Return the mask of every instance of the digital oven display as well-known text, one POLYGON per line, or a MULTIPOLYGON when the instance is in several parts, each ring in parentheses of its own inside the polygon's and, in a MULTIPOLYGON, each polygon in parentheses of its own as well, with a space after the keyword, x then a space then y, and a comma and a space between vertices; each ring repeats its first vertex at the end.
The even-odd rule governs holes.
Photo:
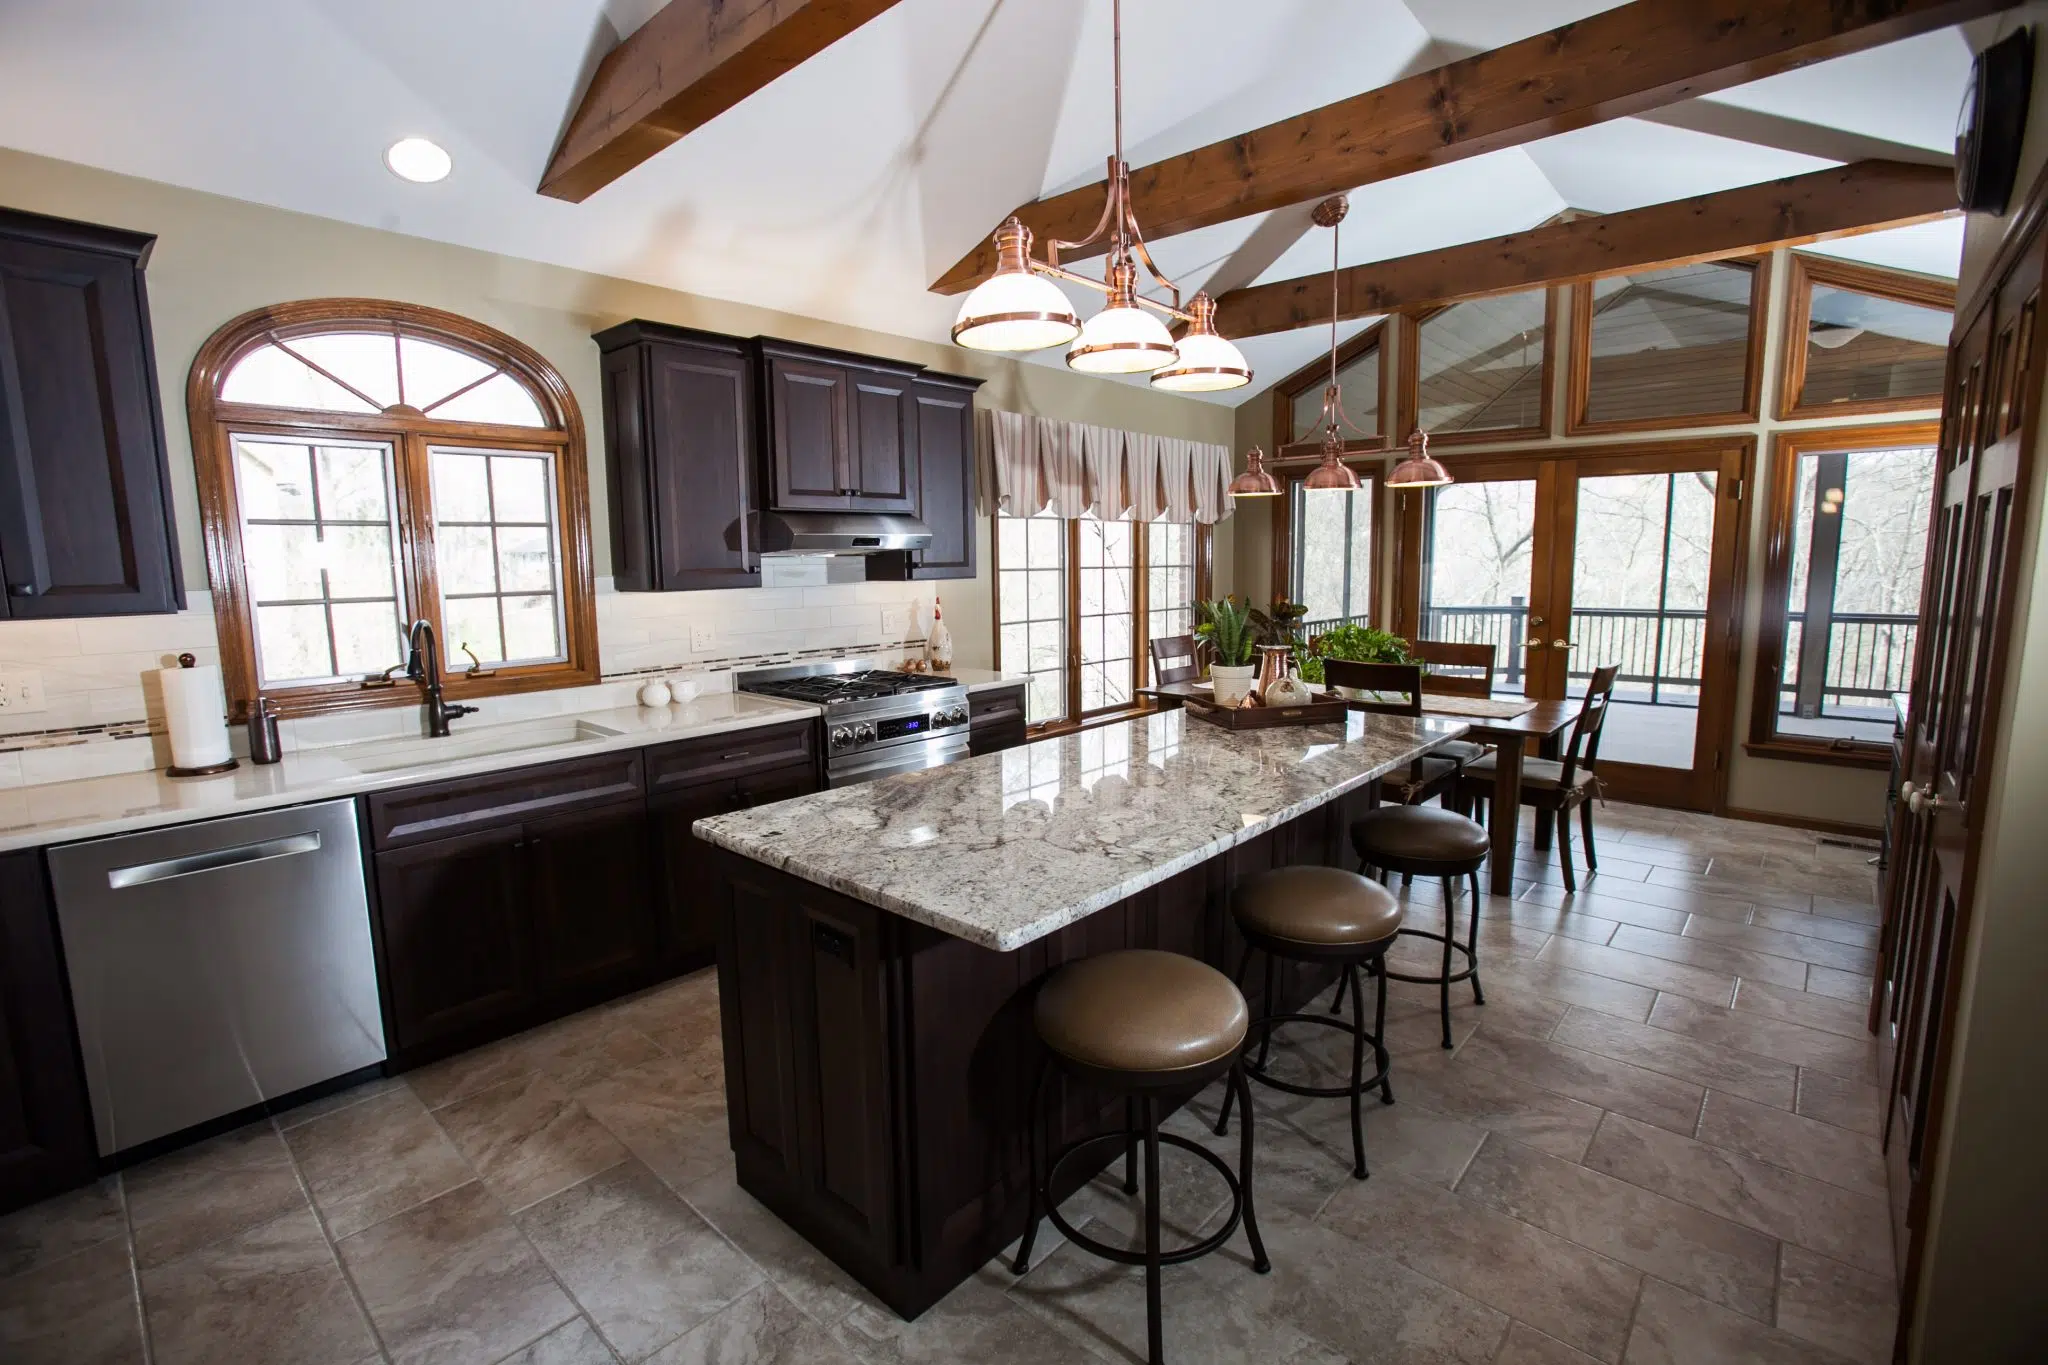
POLYGON ((877 724, 877 737, 884 740, 916 735, 926 732, 929 727, 929 717, 923 715, 883 720, 877 724))

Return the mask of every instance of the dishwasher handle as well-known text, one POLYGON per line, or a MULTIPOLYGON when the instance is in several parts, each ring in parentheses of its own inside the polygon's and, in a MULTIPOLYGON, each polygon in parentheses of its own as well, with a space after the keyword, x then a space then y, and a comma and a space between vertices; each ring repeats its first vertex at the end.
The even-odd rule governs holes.
POLYGON ((306 832, 232 847, 204 851, 169 859, 108 870, 107 879, 110 889, 125 889, 185 876, 277 858, 318 851, 323 844, 319 831, 306 832))

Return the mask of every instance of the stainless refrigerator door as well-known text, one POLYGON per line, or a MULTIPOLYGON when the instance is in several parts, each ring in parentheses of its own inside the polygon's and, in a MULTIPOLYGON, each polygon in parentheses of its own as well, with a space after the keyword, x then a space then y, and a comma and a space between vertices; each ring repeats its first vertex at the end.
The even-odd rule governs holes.
POLYGON ((346 799, 53 848, 49 859, 100 1151, 107 1155, 381 1061, 386 1057, 355 804, 346 799))

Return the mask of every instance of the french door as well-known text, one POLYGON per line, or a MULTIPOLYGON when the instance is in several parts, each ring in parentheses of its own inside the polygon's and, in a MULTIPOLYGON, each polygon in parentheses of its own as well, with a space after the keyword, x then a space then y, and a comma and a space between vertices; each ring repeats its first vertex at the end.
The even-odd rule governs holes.
POLYGON ((1754 446, 1744 439, 1582 448, 1551 454, 1445 461, 1456 482, 1430 493, 1402 493, 1396 631, 1417 638, 1494 645, 1496 695, 1548 699, 1580 697, 1595 668, 1618 664, 1620 672, 1601 743, 1599 768, 1610 794, 1620 799, 1711 810, 1723 790, 1735 676, 1737 582, 1743 519, 1740 512, 1754 446))

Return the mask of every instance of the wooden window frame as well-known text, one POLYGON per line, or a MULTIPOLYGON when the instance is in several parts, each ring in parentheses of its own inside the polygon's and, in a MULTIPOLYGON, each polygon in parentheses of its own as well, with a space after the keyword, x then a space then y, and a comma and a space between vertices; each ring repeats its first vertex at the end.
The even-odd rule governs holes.
POLYGON ((445 693, 453 701, 596 684, 600 681, 585 435, 581 413, 567 382, 540 354, 511 336, 458 315, 416 305, 373 299, 332 298, 299 301, 253 310, 225 324, 200 348, 188 377, 187 402, 205 543, 231 719, 244 720, 259 692, 286 718, 420 703, 415 687, 355 680, 261 689, 231 436, 247 431, 302 442, 326 436, 390 442, 393 452, 393 481, 401 607, 432 622, 441 651, 445 693), (554 457, 565 659, 543 664, 486 667, 483 678, 471 679, 448 660, 433 542, 428 446, 550 454, 554 457), (219 391, 237 361, 275 339, 353 329, 396 329, 453 347, 513 374, 539 405, 546 427, 438 420, 397 404, 374 415, 281 408, 224 401, 219 391))
MULTIPOLYGON (((1371 437, 1346 440, 1346 452, 1387 451, 1393 446, 1387 425, 1393 399, 1391 357, 1388 352, 1392 337, 1387 326, 1394 319, 1383 319, 1342 344, 1337 351, 1337 368, 1340 372, 1370 349, 1379 349, 1379 385, 1376 400, 1377 432, 1371 437)), ((1303 393, 1328 387, 1331 363, 1325 353, 1281 380, 1275 387, 1270 465, 1281 461, 1283 449, 1298 442, 1293 433, 1293 403, 1303 393)))
POLYGON ((1889 741, 1831 740, 1779 734, 1776 724, 1779 685, 1789 617, 1785 600, 1791 580, 1793 532, 1798 500, 1798 473, 1801 456, 1811 451, 1855 451, 1938 445, 1942 423, 1936 421, 1778 431, 1772 436, 1765 494, 1764 549, 1756 651, 1751 682, 1750 728, 1743 750, 1753 756, 1867 769, 1889 769, 1892 747, 1889 741))
MULTIPOLYGON (((1085 728, 1153 709, 1146 699, 1136 696, 1136 689, 1147 686, 1150 668, 1149 633, 1149 523, 1125 518, 1133 527, 1133 701, 1083 713, 1080 704, 1081 691, 1079 630, 1079 518, 1061 519, 1066 543, 1063 558, 1067 655, 1065 663, 1067 715, 1028 727, 1033 737, 1045 737, 1085 728)), ((1193 562, 1196 600, 1206 600, 1213 591, 1213 526, 1194 521, 1193 562)), ((999 518, 1007 514, 1000 511, 991 514, 990 560, 991 568, 991 618, 993 625, 996 668, 1004 667, 1001 655, 1001 571, 999 518)))
MULTIPOLYGON (((1583 280, 1570 286, 1572 303, 1567 383, 1566 436, 1673 431, 1709 427, 1752 424, 1760 419, 1764 360, 1773 281, 1772 256, 1766 254, 1693 263, 1749 268, 1752 272, 1742 405, 1737 409, 1713 413, 1646 417, 1592 421, 1587 416, 1590 402, 1591 368, 1590 350, 1593 315, 1593 280, 1583 280)), ((1625 274, 1613 278, 1632 278, 1625 274)))
MULTIPOLYGON (((1558 335, 1558 289, 1546 283, 1510 293, 1526 293, 1541 289, 1545 296, 1539 413, 1536 425, 1475 431, 1428 432, 1431 448, 1501 444, 1550 437, 1553 424, 1553 393, 1558 335)), ((1396 331, 1399 349, 1399 380, 1396 392, 1399 443, 1405 443, 1419 421, 1419 347, 1421 326, 1451 308, 1483 298, 1509 295, 1478 296, 1399 316, 1396 331)))
MULTIPOLYGON (((1347 444, 1345 461, 1360 477, 1372 479, 1373 489, 1370 505, 1372 540, 1368 613, 1368 625, 1384 629, 1387 573, 1384 536, 1392 494, 1385 482, 1389 463, 1384 459, 1351 459, 1352 446, 1347 444)), ((1292 513, 1295 489, 1315 467, 1315 463, 1300 463, 1272 470, 1282 485, 1282 493, 1271 501, 1273 559, 1271 571, 1274 598, 1292 601, 1294 582, 1294 527, 1292 513)))
POLYGON ((1935 411, 1943 405, 1943 393, 1939 390, 1924 396, 1854 400, 1831 404, 1807 405, 1804 400, 1807 353, 1806 339, 1811 317, 1812 290, 1817 284, 1955 314, 1958 293, 1954 282, 1798 252, 1790 253, 1789 285, 1780 355, 1780 379, 1775 412, 1780 421, 1898 413, 1935 411))

